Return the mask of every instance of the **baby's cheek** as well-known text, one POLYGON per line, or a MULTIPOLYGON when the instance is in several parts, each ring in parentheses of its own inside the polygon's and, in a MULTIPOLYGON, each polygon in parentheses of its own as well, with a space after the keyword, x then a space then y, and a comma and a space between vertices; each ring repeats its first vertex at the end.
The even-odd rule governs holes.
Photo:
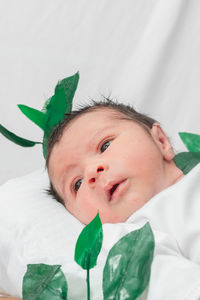
POLYGON ((80 193, 75 201, 74 209, 80 214, 78 215, 84 216, 88 218, 92 218, 90 217, 92 216, 96 217, 95 216, 97 212, 97 208, 95 205, 95 200, 91 197, 92 196, 88 194, 90 193, 80 193))

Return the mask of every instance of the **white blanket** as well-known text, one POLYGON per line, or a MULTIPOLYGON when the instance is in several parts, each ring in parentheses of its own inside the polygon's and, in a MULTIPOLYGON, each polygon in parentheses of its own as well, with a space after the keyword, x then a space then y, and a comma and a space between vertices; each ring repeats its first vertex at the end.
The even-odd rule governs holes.
POLYGON ((148 300, 167 299, 200 299, 200 219, 199 215, 200 209, 200 164, 178 183, 165 190, 150 200, 146 205, 131 216, 127 222, 140 225, 149 221, 154 233, 156 242, 155 255, 152 267, 151 279, 148 300))

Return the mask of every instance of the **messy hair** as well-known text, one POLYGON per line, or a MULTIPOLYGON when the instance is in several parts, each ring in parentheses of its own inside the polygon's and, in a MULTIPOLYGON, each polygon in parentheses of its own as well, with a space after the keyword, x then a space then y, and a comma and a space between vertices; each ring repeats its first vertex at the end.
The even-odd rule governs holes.
MULTIPOLYGON (((87 113, 105 109, 109 109, 115 112, 117 112, 116 117, 121 120, 129 120, 137 123, 149 132, 149 129, 151 129, 154 123, 158 122, 147 115, 137 112, 132 106, 116 102, 108 98, 104 98, 104 100, 98 102, 93 100, 91 103, 84 106, 65 115, 65 117, 62 122, 57 125, 51 135, 48 141, 47 149, 46 166, 48 170, 49 162, 52 150, 55 144, 59 142, 62 137, 64 130, 74 121, 79 117, 87 113)), ((50 182, 50 187, 46 192, 59 202, 65 206, 64 201, 57 192, 54 187, 52 182, 50 182)))

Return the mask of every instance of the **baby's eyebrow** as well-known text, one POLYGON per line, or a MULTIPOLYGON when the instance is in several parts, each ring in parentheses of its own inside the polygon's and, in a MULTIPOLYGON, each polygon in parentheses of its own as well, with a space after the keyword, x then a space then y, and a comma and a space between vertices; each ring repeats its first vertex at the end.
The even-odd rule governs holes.
POLYGON ((103 135, 104 137, 105 131, 111 130, 114 127, 112 126, 106 126, 102 128, 95 132, 95 133, 89 141, 88 144, 88 149, 92 149, 93 146, 103 135))

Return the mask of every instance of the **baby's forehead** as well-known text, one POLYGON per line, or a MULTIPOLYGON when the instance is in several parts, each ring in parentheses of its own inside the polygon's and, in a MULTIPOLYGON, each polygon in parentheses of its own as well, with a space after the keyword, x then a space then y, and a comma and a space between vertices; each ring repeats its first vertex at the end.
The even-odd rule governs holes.
MULTIPOLYGON (((61 137, 59 141, 63 139, 63 136, 67 135, 74 139, 77 139, 77 134, 82 132, 82 138, 84 138, 91 134, 97 130, 102 130, 106 127, 111 128, 121 128, 125 123, 129 122, 135 125, 133 128, 135 131, 139 127, 148 132, 149 134, 149 127, 145 124, 133 116, 126 113, 113 108, 100 107, 95 108, 76 115, 70 121, 64 129, 61 137)), ((80 134, 79 137, 80 139, 80 134)))
POLYGON ((63 139, 65 139, 65 136, 70 134, 73 139, 73 136, 76 140, 76 134, 84 131, 87 135, 87 131, 91 131, 95 130, 96 120, 98 120, 98 124, 100 127, 104 125, 105 121, 109 122, 120 118, 120 114, 122 117, 122 114, 114 109, 102 107, 97 107, 90 109, 89 109, 85 111, 81 111, 77 113, 74 115, 73 114, 68 116, 67 117, 63 122, 63 124, 60 124, 57 130, 54 131, 51 138, 51 142, 49 148, 50 149, 52 149, 48 152, 51 153, 53 148, 55 148, 58 144, 62 143, 63 139))
POLYGON ((136 117, 132 114, 116 109, 112 107, 96 107, 76 115, 68 124, 65 129, 66 131, 71 128, 71 127, 77 131, 78 130, 82 130, 87 129, 90 131, 96 130, 95 129, 97 125, 100 129, 101 127, 103 128, 105 124, 109 124, 111 126, 116 126, 128 121, 129 122, 133 123, 143 129, 149 132, 150 127, 138 117, 136 115, 136 117))
POLYGON ((143 130, 148 131, 150 130, 146 128, 147 127, 123 113, 120 112, 113 109, 108 109, 102 108, 104 109, 96 109, 80 115, 76 118, 72 120, 71 124, 65 129, 61 138, 60 141, 74 144, 74 140, 78 144, 88 140, 89 139, 94 136, 94 138, 101 138, 101 135, 109 134, 113 133, 113 134, 121 131, 125 132, 125 131, 130 129, 133 131, 143 130), (131 122, 134 126, 129 127, 131 122), (126 126, 128 121, 128 127, 126 126))
POLYGON ((65 134, 67 132, 76 132, 80 131, 85 132, 89 131, 90 133, 96 130, 97 126, 99 128, 103 128, 105 124, 115 125, 116 119, 120 119, 120 115, 122 117, 121 113, 114 110, 102 108, 101 109, 97 109, 89 111, 87 111, 76 116, 69 122, 64 130, 65 134))

